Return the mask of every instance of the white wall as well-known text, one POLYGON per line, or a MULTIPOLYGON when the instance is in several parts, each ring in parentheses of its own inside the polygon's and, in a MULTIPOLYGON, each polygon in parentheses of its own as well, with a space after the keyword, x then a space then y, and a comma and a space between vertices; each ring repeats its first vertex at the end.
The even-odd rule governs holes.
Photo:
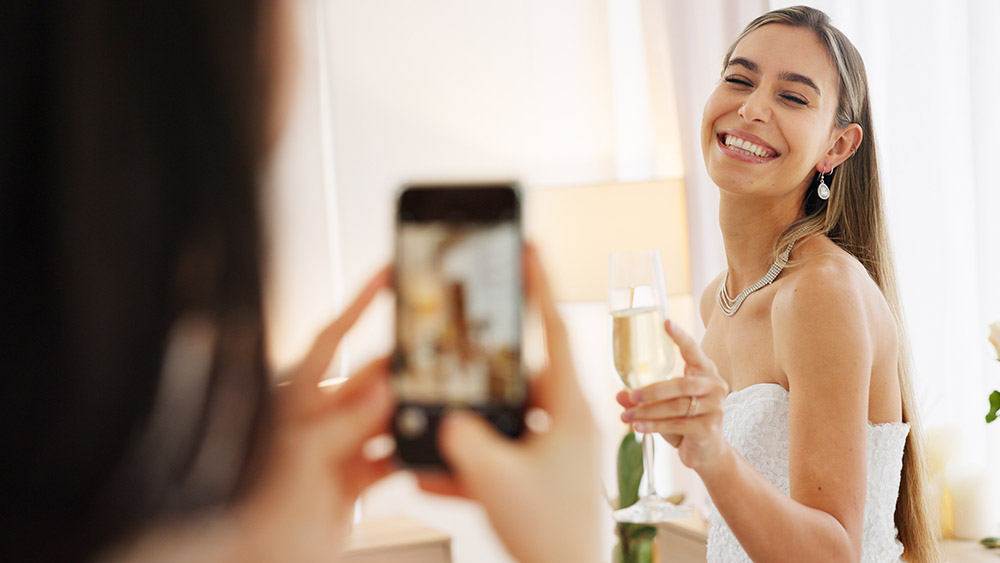
POLYGON ((344 259, 348 285, 357 282, 354 270, 367 271, 389 257, 392 197, 401 182, 413 179, 515 177, 532 186, 604 180, 611 174, 608 66, 602 50, 604 31, 600 1, 498 2, 376 0, 372 2, 328 1, 327 7, 335 146, 341 233, 364 235, 365 243, 345 245, 344 259))

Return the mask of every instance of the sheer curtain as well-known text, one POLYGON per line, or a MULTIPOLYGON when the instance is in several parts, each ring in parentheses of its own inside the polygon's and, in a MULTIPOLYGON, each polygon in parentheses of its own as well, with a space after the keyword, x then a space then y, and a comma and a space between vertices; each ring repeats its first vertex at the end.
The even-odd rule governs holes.
MULTIPOLYGON (((989 0, 927 0, 898 4, 852 0, 817 0, 811 5, 825 11, 858 48, 867 64, 891 233, 914 362, 914 383, 925 428, 950 440, 952 463, 994 467, 1000 462, 1000 425, 987 426, 983 418, 988 408, 987 393, 1000 385, 1000 368, 987 341, 988 324, 1000 317, 1000 180, 993 169, 993 140, 1000 128, 1000 115, 995 102, 1000 86, 993 29, 1000 16, 1000 3, 989 0)), ((698 292, 724 267, 717 221, 717 192, 704 173, 699 146, 700 109, 718 77, 723 51, 748 21, 767 10, 800 2, 643 0, 645 28, 651 51, 669 45, 681 130, 692 239, 693 286, 698 292)))

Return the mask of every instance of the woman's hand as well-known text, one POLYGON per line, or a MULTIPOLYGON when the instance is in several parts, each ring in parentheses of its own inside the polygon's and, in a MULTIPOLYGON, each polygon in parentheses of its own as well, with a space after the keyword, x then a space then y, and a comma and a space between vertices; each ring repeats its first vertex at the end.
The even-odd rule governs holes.
POLYGON ((388 381, 388 359, 371 362, 333 391, 318 387, 341 340, 378 292, 390 285, 388 267, 372 278, 345 312, 323 330, 288 384, 277 388, 274 423, 268 446, 259 460, 260 472, 240 501, 220 513, 190 515, 181 520, 157 525, 111 548, 100 560, 153 562, 328 561, 336 557, 344 540, 353 504, 362 490, 390 472, 393 465, 386 459, 368 459, 361 450, 370 438, 388 431, 392 402, 388 381))
POLYGON ((535 251, 529 247, 524 255, 528 295, 539 302, 545 329, 549 363, 534 381, 531 396, 533 405, 548 412, 552 423, 544 433, 529 433, 516 441, 504 437, 484 420, 470 414, 452 414, 443 422, 438 445, 453 472, 452 476, 419 474, 421 487, 431 492, 464 496, 482 503, 494 527, 512 555, 519 561, 600 561, 600 483, 595 424, 576 380, 565 327, 558 314, 535 251))
POLYGON ((713 463, 728 446, 722 434, 723 405, 729 390, 728 385, 720 376, 714 363, 704 353, 700 346, 674 323, 668 320, 665 324, 666 332, 675 341, 686 364, 683 376, 652 384, 636 390, 623 390, 615 397, 625 409, 620 418, 625 422, 630 423, 637 432, 658 432, 671 444, 677 448, 681 461, 687 466, 697 471, 713 463))
POLYGON ((331 392, 319 385, 342 339, 377 293, 390 285, 390 270, 386 268, 373 277, 346 311, 319 334, 312 348, 287 385, 278 388, 276 426, 262 475, 235 511, 238 528, 246 532, 247 545, 253 546, 252 559, 283 561, 330 560, 341 548, 355 501, 362 490, 390 472, 393 464, 387 459, 368 460, 361 450, 369 438, 388 432, 392 406, 392 398, 388 380, 389 361, 380 359, 370 363, 331 392))

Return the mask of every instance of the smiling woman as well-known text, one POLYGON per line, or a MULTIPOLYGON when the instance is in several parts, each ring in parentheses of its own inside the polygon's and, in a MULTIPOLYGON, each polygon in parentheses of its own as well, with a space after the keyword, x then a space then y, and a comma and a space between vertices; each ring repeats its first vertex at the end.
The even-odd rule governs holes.
POLYGON ((729 269, 706 289, 700 305, 707 332, 700 346, 671 324, 668 328, 686 358, 685 378, 656 384, 618 397, 638 430, 659 432, 678 449, 681 460, 700 475, 714 503, 708 561, 791 560, 830 561, 937 561, 938 555, 924 500, 924 472, 910 384, 906 343, 887 238, 865 70, 859 53, 821 11, 797 7, 770 12, 751 22, 726 53, 721 80, 704 107, 701 140, 706 169, 720 192, 719 216, 729 269), (789 542, 771 542, 774 527, 785 530, 789 542), (687 416, 696 398, 700 407, 696 416, 687 416), (725 299, 743 290, 744 302, 725 299))

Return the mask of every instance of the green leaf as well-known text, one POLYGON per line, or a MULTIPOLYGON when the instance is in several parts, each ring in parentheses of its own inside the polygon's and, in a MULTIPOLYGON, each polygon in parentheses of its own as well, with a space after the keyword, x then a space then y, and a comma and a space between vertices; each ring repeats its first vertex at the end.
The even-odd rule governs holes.
POLYGON ((990 423, 997 419, 997 414, 1000 409, 1000 391, 995 390, 989 395, 990 409, 985 418, 986 422, 990 423))
POLYGON ((635 546, 634 561, 637 563, 652 563, 653 559, 653 543, 651 539, 650 540, 642 542, 635 546))
MULTIPOLYGON (((619 499, 619 507, 623 508, 634 504, 638 499, 639 484, 643 473, 642 446, 632 431, 623 437, 618 450, 617 464, 619 499)), ((617 523, 615 528, 619 541, 612 554, 614 563, 651 563, 653 558, 653 540, 656 534, 656 527, 644 524, 617 523)))
POLYGON ((644 524, 628 524, 626 530, 629 540, 633 542, 651 541, 656 536, 656 528, 652 526, 644 524))
POLYGON ((643 472, 642 461, 642 446, 636 439, 634 432, 629 431, 622 440, 618 451, 617 464, 619 499, 619 508, 624 508, 633 505, 638 499, 638 493, 639 483, 643 472))
POLYGON ((612 560, 616 563, 635 563, 642 560, 643 545, 651 544, 656 535, 656 527, 645 524, 616 523, 616 534, 619 540, 612 553, 612 560))
POLYGON ((612 553, 612 563, 626 563, 625 561, 623 545, 619 541, 614 547, 612 553))

